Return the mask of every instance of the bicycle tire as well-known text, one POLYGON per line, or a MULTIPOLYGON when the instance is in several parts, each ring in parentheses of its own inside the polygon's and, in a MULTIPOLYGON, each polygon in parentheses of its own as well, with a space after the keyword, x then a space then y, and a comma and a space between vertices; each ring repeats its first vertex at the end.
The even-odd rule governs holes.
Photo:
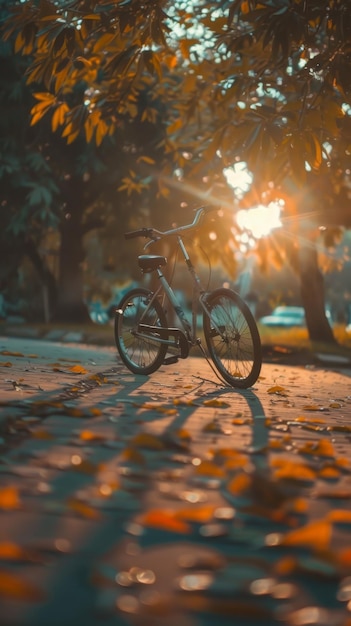
POLYGON ((225 288, 219 288, 210 293, 205 300, 210 314, 203 313, 203 324, 204 334, 209 353, 214 365, 225 381, 235 388, 247 388, 252 386, 258 378, 261 370, 262 360, 261 342, 256 322, 248 306, 236 292, 225 288))
POLYGON ((143 323, 155 326, 167 327, 167 320, 166 315, 159 300, 155 300, 145 316, 146 306, 150 300, 152 292, 143 288, 136 288, 127 293, 122 299, 116 311, 114 329, 115 341, 118 352, 123 362, 129 370, 136 374, 147 375, 156 371, 163 363, 168 348, 167 345, 159 343, 153 340, 152 335, 147 339, 137 336, 132 332, 138 328, 139 323, 143 323))

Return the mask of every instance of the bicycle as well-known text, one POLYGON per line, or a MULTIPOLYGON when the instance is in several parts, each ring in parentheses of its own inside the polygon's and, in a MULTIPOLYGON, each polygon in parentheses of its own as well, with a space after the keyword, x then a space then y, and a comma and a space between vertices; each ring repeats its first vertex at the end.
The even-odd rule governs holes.
POLYGON ((200 207, 196 212, 193 222, 162 232, 154 228, 143 228, 125 233, 125 239, 140 237, 149 239, 143 249, 165 237, 175 236, 193 282, 192 316, 190 321, 162 270, 167 264, 166 256, 147 254, 138 256, 138 264, 143 274, 157 273, 160 284, 154 292, 143 287, 134 288, 124 295, 115 312, 114 334, 116 346, 121 359, 128 369, 135 374, 150 375, 163 365, 177 362, 179 358, 183 359, 187 358, 192 347, 199 346, 216 375, 230 385, 239 388, 247 388, 253 385, 259 377, 262 361, 260 336, 255 319, 247 305, 236 291, 222 287, 209 292, 204 290, 185 246, 182 235, 186 231, 191 231, 199 225, 202 219, 214 207, 200 207), (199 306, 202 311, 203 321, 203 332, 212 364, 207 356, 201 341, 197 336, 197 317, 199 306), (165 295, 180 324, 174 327, 169 326, 164 305, 165 295), (177 353, 166 356, 169 349, 176 349, 177 353))

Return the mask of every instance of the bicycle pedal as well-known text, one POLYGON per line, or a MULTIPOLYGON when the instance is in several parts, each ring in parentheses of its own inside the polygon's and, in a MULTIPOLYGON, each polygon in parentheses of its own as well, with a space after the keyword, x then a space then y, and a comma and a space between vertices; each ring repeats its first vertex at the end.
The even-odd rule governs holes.
POLYGON ((172 356, 171 356, 164 359, 163 363, 164 365, 168 365, 173 364, 178 362, 179 357, 176 355, 172 356))

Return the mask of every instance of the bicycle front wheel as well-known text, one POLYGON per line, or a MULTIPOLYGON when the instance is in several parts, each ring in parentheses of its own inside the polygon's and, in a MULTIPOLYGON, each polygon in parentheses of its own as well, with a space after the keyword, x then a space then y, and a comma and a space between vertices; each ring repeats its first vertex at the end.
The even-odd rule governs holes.
POLYGON ((215 366, 226 382, 237 388, 248 388, 255 383, 260 373, 262 363, 261 342, 256 322, 249 308, 237 293, 229 289, 221 288, 209 294, 206 300, 209 315, 204 311, 203 325, 206 342, 210 355, 215 366))
POLYGON ((148 375, 157 370, 163 363, 168 346, 156 340, 160 337, 154 327, 167 328, 167 321, 165 313, 160 302, 156 299, 150 304, 153 292, 142 288, 136 288, 125 295, 119 305, 115 317, 115 341, 117 349, 122 360, 129 370, 136 374, 148 375), (145 329, 140 333, 139 324, 153 326, 152 332, 145 329))

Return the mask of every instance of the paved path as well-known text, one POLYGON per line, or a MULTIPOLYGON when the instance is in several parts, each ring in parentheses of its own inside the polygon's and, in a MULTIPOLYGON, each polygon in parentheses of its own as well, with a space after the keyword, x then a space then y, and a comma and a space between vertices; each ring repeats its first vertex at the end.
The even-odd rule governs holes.
POLYGON ((253 389, 241 391, 222 386, 204 360, 195 357, 161 369, 149 378, 134 376, 120 364, 113 349, 69 346, 24 341, 0 339, 0 377, 2 440, 0 471, 0 626, 79 626, 112 625, 181 626, 305 624, 350 625, 351 527, 351 393, 349 371, 263 364, 261 377, 253 389))

